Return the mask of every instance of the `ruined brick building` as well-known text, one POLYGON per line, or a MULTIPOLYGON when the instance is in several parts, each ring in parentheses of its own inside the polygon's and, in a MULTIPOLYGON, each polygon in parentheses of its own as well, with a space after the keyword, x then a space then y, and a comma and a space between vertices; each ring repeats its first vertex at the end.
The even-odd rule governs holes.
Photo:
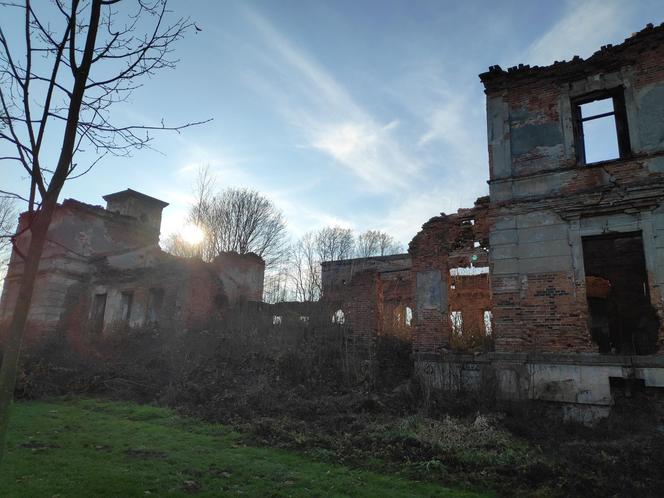
POLYGON ((661 287, 664 282, 664 35, 664 26, 649 26, 617 46, 606 46, 584 61, 578 57, 546 67, 518 66, 505 71, 496 65, 480 76, 486 92, 490 179, 490 199, 481 199, 471 211, 432 219, 410 244, 416 285, 416 321, 414 348, 418 370, 435 385, 457 390, 492 379, 500 396, 562 402, 574 416, 589 417, 604 414, 612 402, 611 385, 622 379, 635 379, 647 387, 664 387, 664 304, 661 287), (453 353, 454 310, 463 313, 464 306, 474 311, 488 307, 492 321, 485 333, 491 335, 496 351, 472 358, 453 353), (476 282, 482 291, 458 303, 454 273, 469 251, 488 248, 488 274, 485 283, 476 282))
MULTIPOLYGON (((570 415, 583 418, 606 414, 613 401, 612 387, 626 380, 652 388, 664 388, 664 73, 664 26, 650 26, 616 46, 606 46, 584 61, 578 57, 544 67, 517 66, 505 71, 496 65, 480 76, 486 95, 489 160, 489 196, 477 200, 474 207, 430 218, 410 243, 408 254, 328 262, 322 264, 323 303, 335 322, 351 327, 353 344, 371 360, 376 337, 391 336, 411 341, 416 373, 430 385, 452 391, 492 385, 499 397, 560 402, 570 415)), ((158 248, 161 213, 166 203, 129 190, 106 196, 107 209, 67 200, 58 208, 51 226, 30 316, 31 337, 58 328, 77 338, 83 329, 96 334, 118 325, 162 324, 175 328, 189 328, 242 300, 261 300, 264 264, 258 256, 227 254, 210 263, 173 257, 158 248)), ((8 319, 21 273, 21 259, 14 253, 0 304, 0 320, 8 319)), ((20 230, 29 220, 23 215, 20 230)), ((293 311, 298 320, 304 310, 293 311)))
MULTIPOLYGON (((74 347, 87 336, 108 333, 115 327, 159 325, 162 330, 180 330, 202 324, 241 301, 258 301, 262 300, 264 261, 254 254, 224 253, 209 263, 196 259, 175 257, 161 250, 158 246, 162 211, 168 203, 128 189, 103 197, 107 202, 106 209, 68 199, 58 206, 49 229, 29 314, 27 339, 29 344, 54 331, 65 332, 74 347)), ((27 247, 29 231, 19 237, 12 255, 0 305, 0 324, 10 319, 22 272, 22 261, 18 251, 27 247)), ((22 214, 19 223, 19 234, 29 221, 28 214, 22 214)))
POLYGON ((323 299, 327 309, 332 311, 332 320, 345 325, 353 330, 352 339, 359 353, 366 357, 372 357, 375 338, 383 336, 396 337, 407 341, 411 341, 411 326, 413 301, 411 279, 411 257, 407 254, 392 255, 323 262, 321 276, 323 299))
MULTIPOLYGON (((390 306, 406 305, 414 309, 411 331, 416 372, 431 385, 448 390, 473 389, 490 382, 500 397, 561 402, 571 416, 585 418, 606 414, 612 402, 612 386, 627 379, 652 388, 664 386, 664 116, 664 26, 649 25, 617 46, 606 46, 584 61, 578 57, 546 67, 517 66, 505 71, 496 65, 480 76, 486 92, 490 197, 478 199, 473 208, 431 218, 409 244, 409 257, 397 256, 402 282, 410 282, 411 291, 404 290, 390 306)), ((338 301, 363 336, 380 333, 386 316, 382 288, 390 269, 355 261, 323 264, 324 297, 338 301)))

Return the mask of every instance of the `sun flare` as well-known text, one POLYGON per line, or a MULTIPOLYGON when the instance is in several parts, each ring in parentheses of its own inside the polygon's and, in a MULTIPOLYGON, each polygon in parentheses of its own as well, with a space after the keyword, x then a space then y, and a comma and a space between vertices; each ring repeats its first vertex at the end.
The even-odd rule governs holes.
POLYGON ((202 242, 205 235, 203 231, 199 226, 193 224, 189 224, 184 226, 180 233, 183 241, 190 245, 196 245, 202 242))

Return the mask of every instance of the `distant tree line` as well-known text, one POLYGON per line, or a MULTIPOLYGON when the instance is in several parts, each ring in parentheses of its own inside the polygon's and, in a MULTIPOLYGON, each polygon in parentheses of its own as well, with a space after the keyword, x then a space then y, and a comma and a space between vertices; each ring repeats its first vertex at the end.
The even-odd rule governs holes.
POLYGON ((200 258, 206 261, 211 261, 222 252, 233 251, 243 254, 252 252, 262 257, 266 263, 266 273, 264 299, 269 302, 293 300, 302 301, 315 301, 321 297, 321 262, 363 257, 382 256, 403 252, 403 246, 390 235, 380 230, 368 230, 358 235, 351 229, 337 226, 327 227, 307 232, 294 243, 289 240, 286 221, 281 211, 266 197, 254 190, 241 188, 229 188, 217 190, 208 167, 199 169, 195 187, 195 200, 190 208, 187 222, 202 230, 202 240, 196 243, 186 239, 183 232, 174 233, 166 240, 165 250, 179 256, 200 258))

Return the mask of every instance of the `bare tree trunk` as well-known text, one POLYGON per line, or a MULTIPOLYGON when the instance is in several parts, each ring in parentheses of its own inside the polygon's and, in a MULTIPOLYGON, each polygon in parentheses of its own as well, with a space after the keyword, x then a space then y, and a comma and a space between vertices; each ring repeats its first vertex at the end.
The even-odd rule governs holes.
MULTIPOLYGON (((61 37, 53 38, 49 23, 41 23, 29 0, 22 4, 2 1, 3 6, 21 8, 25 15, 25 58, 19 63, 0 25, 0 71, 4 82, 0 88, 0 109, 9 132, 0 133, 0 139, 16 147, 17 157, 2 158, 19 161, 32 178, 28 206, 31 216, 30 237, 18 294, 8 331, 0 372, 0 465, 2 460, 21 347, 34 287, 49 226, 65 181, 87 173, 97 162, 98 158, 83 173, 71 176, 77 166, 72 159, 84 143, 91 144, 104 155, 110 151, 119 154, 145 146, 150 140, 147 130, 179 130, 199 123, 190 123, 177 127, 153 126, 115 126, 108 121, 107 109, 111 104, 125 100, 132 90, 140 86, 132 83, 134 79, 151 75, 155 70, 174 67, 175 61, 168 58, 172 44, 194 25, 187 19, 181 18, 171 25, 162 24, 167 8, 167 0, 130 2, 136 9, 133 13, 126 10, 126 25, 119 19, 112 28, 117 11, 109 9, 119 0, 71 0, 69 13, 62 2, 54 2, 67 23, 61 37), (54 120, 65 124, 57 163, 52 171, 41 166, 40 156, 46 125, 54 120), (43 103, 37 113, 42 119, 35 118, 30 84, 33 80, 47 83, 43 103), (155 16, 155 27, 144 35, 134 35, 137 19, 144 16, 155 16), (52 65, 40 76, 31 62, 36 53, 52 59, 52 65), (91 67, 111 60, 119 72, 101 72, 99 78, 91 78, 91 67), (37 192, 41 200, 38 210, 34 210, 37 192), (72 72, 66 77, 59 72, 62 67, 72 72), (66 105, 51 103, 61 98, 65 98, 66 105), (44 172, 51 173, 49 182, 44 179, 44 172), (32 38, 39 40, 38 46, 32 46, 32 38), (139 136, 138 130, 146 130, 146 136, 139 136), (78 18, 89 12, 88 20, 78 18), (3 92, 4 83, 11 90, 3 92)), ((52 137, 60 136, 60 129, 56 127, 52 137)))
MULTIPOLYGON (((0 464, 2 463, 17 373, 21 347, 34 287, 47 233, 60 192, 69 173, 73 155, 82 102, 85 94, 87 81, 94 55, 94 50, 99 24, 102 0, 94 0, 91 5, 89 25, 84 49, 80 65, 77 69, 73 69, 74 79, 60 154, 48 190, 43 194, 41 207, 34 213, 30 228, 31 237, 17 300, 9 327, 7 342, 0 371, 0 464)), ((72 58, 71 64, 76 64, 72 58)))
POLYGON ((44 201, 41 210, 36 212, 30 230, 31 235, 29 248, 26 257, 17 300, 8 331, 0 369, 0 463, 4 455, 5 442, 8 429, 10 411, 17 374, 19 357, 34 287, 45 242, 47 233, 56 203, 55 198, 44 201))

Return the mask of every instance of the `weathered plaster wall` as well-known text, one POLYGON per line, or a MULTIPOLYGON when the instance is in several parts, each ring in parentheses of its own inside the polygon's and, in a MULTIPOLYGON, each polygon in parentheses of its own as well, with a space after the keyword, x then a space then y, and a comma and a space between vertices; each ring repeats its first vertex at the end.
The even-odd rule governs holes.
MULTIPOLYGON (((154 242, 155 232, 141 220, 67 199, 55 212, 36 283, 28 319, 27 342, 28 346, 57 331, 66 334, 73 346, 82 345, 90 334, 107 334, 121 328, 158 324, 163 331, 200 326, 221 316, 221 312, 240 302, 262 299, 264 263, 257 255, 223 254, 212 263, 205 263, 201 260, 175 257, 163 252, 154 242), (106 296, 101 323, 95 321, 95 296, 106 296), (125 309, 129 307, 129 316, 125 317, 125 309)), ((0 304, 0 327, 9 321, 15 303, 23 267, 19 254, 14 251, 0 304)), ((18 246, 22 252, 27 247, 29 232, 19 237, 18 246)), ((21 228, 28 220, 25 214, 21 218, 21 228)))
POLYGON ((153 243, 158 243, 159 239, 161 225, 162 211, 168 204, 158 199, 153 198, 132 190, 127 188, 127 190, 104 196, 104 198, 107 202, 106 211, 116 213, 135 218, 139 223, 143 225, 143 230, 153 243))
POLYGON ((480 355, 447 354, 430 358, 422 357, 416 364, 416 373, 429 389, 439 389, 450 393, 476 392, 486 396, 495 396, 499 399, 523 401, 534 400, 562 404, 565 410, 565 417, 578 421, 591 423, 607 415, 614 402, 610 379, 637 379, 642 381, 647 388, 664 388, 664 359, 660 356, 603 356, 583 354, 525 354, 496 352, 480 355))
POLYGON ((543 68, 521 66, 506 72, 496 67, 480 76, 485 84, 487 96, 488 139, 491 180, 490 184, 492 201, 500 202, 505 200, 559 193, 568 185, 575 191, 580 186, 597 186, 610 184, 612 171, 605 172, 590 168, 579 171, 576 164, 573 118, 571 99, 600 90, 623 88, 631 150, 635 159, 643 159, 643 163, 638 165, 614 167, 616 173, 627 167, 630 176, 635 172, 646 173, 661 166, 661 161, 645 155, 661 152, 664 147, 664 68, 661 62, 664 58, 663 30, 661 26, 644 30, 620 46, 603 48, 585 62, 579 58, 543 68))
MULTIPOLYGON (((109 213, 100 207, 87 205, 68 198, 55 210, 45 245, 28 317, 29 324, 27 338, 28 342, 35 340, 58 327, 69 302, 72 298, 70 290, 73 286, 80 288, 77 284, 89 282, 91 277, 90 258, 108 253, 128 251, 149 244, 149 240, 132 218, 113 213, 109 213)), ((11 257, 7 276, 0 305, 0 322, 8 321, 14 306, 23 269, 22 259, 15 250, 11 257)), ((22 253, 26 253, 30 238, 28 230, 18 239, 17 246, 22 253)), ((27 214, 22 214, 19 221, 19 231, 25 228, 29 222, 27 214)))
POLYGON ((263 288, 265 264, 262 258, 252 253, 241 255, 237 253, 228 252, 217 256, 213 262, 217 269, 218 275, 223 283, 224 291, 228 300, 228 304, 234 305, 241 299, 253 301, 261 301, 263 297, 263 288))
POLYGON ((662 318, 660 345, 664 343, 664 305, 660 288, 664 269, 659 237, 664 185, 664 26, 647 28, 617 47, 606 47, 585 61, 578 58, 544 68, 517 67, 507 72, 494 68, 481 76, 486 88, 490 166, 491 222, 491 280, 494 303, 496 351, 537 351, 596 352, 598 347, 591 341, 587 326, 587 306, 582 245, 582 237, 612 232, 642 231, 652 302, 662 318), (620 159, 591 165, 577 164, 572 107, 572 99, 597 91, 621 88, 624 96, 631 153, 620 159))

